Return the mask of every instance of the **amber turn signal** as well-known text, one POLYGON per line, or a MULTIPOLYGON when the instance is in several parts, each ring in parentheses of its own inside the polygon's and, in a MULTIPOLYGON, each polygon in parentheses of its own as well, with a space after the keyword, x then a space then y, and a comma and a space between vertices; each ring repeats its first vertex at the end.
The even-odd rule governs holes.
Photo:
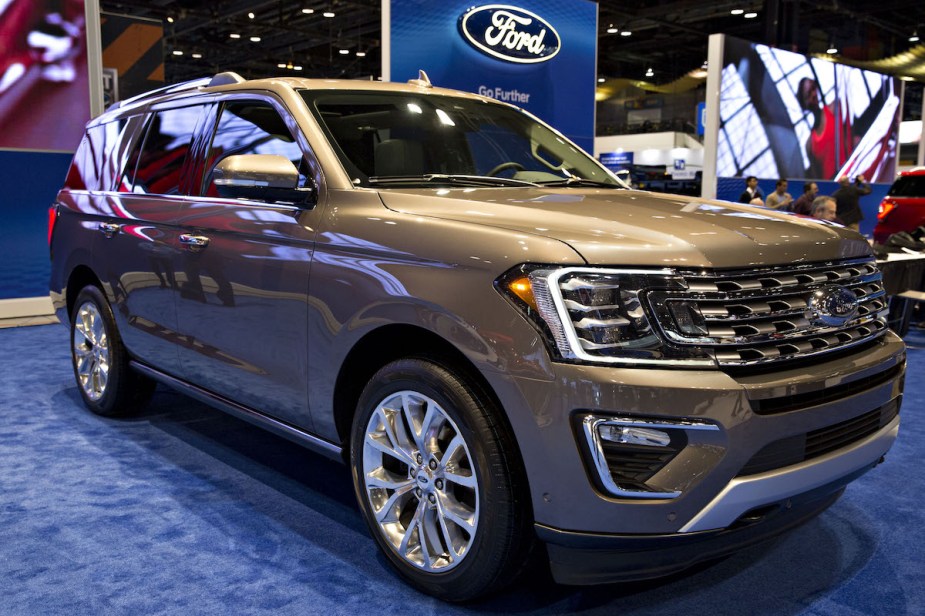
POLYGON ((533 292, 531 283, 528 277, 524 276, 513 279, 508 284, 508 288, 510 291, 534 310, 537 310, 537 304, 533 292))

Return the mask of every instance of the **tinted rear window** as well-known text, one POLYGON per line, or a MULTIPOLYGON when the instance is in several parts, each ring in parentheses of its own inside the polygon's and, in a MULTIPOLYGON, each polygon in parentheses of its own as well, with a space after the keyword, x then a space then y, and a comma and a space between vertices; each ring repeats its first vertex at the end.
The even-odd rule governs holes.
POLYGON ((889 190, 888 195, 898 197, 925 197, 925 175, 920 175, 916 176, 904 176, 897 179, 889 190))
POLYGON ((149 127, 140 154, 134 154, 129 158, 134 162, 137 156, 137 164, 130 192, 168 195, 179 193, 182 180, 181 174, 203 106, 194 106, 158 111, 149 123, 149 127))

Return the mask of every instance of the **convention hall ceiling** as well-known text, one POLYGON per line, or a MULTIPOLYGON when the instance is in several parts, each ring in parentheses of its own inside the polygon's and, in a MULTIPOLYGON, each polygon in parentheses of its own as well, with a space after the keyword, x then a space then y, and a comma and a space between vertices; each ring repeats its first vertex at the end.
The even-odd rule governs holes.
MULTIPOLYGON (((667 83, 702 65, 706 59, 708 34, 719 32, 804 53, 823 53, 834 46, 843 57, 860 61, 879 60, 923 45, 910 39, 915 33, 925 37, 925 3, 902 0, 837 0, 806 2, 791 0, 769 0, 761 2, 683 0, 651 1, 634 0, 627 2, 599 1, 599 75, 608 78, 644 79, 654 83, 667 83)), ((373 78, 380 76, 380 0, 291 1, 102 0, 102 11, 163 21, 165 29, 165 68, 168 81, 180 81, 224 70, 235 70, 248 77, 293 73, 300 66, 299 74, 316 77, 373 78)))

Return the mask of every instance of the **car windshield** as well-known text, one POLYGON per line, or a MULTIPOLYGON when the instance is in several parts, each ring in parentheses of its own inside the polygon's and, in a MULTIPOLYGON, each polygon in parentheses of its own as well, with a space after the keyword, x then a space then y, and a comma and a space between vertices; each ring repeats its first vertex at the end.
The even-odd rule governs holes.
POLYGON ((515 186, 551 184, 572 187, 625 188, 616 177, 578 148, 526 114, 507 106, 480 100, 449 96, 367 91, 305 91, 301 94, 333 145, 342 163, 357 186, 432 186, 436 184, 490 186, 515 186))

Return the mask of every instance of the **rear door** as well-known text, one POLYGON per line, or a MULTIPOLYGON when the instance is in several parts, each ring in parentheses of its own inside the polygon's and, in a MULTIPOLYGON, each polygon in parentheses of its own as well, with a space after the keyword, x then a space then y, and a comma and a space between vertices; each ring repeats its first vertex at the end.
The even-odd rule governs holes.
POLYGON ((99 237, 94 246, 96 270, 103 280, 124 342, 133 356, 168 373, 177 374, 177 330, 175 299, 177 287, 174 263, 178 249, 177 215, 189 191, 187 176, 192 160, 190 149, 206 115, 206 105, 158 106, 130 121, 144 124, 129 151, 110 153, 108 165, 124 156, 113 190, 96 197, 105 216, 92 224, 99 237))
POLYGON ((203 148, 197 198, 183 204, 178 216, 182 255, 177 310, 180 338, 179 353, 184 378, 200 387, 310 431, 307 388, 307 349, 308 283, 320 203, 308 206, 219 197, 213 181, 213 168, 226 157, 238 154, 275 154, 285 156, 301 170, 303 185, 320 183, 322 178, 308 178, 309 145, 282 103, 271 95, 233 95, 222 100, 218 108, 216 129, 203 148))

